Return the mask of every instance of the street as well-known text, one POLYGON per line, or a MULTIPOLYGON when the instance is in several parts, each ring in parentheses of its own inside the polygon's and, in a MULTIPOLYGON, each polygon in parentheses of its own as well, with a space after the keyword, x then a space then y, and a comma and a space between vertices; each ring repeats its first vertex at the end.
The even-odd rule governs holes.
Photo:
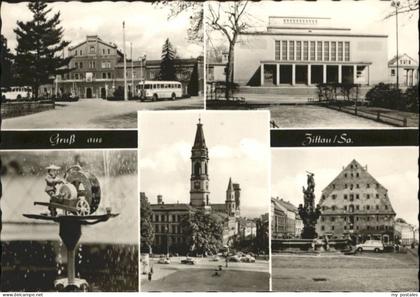
POLYGON ((415 292, 419 290, 418 275, 418 260, 417 249, 406 253, 365 253, 347 256, 340 253, 323 253, 314 255, 272 254, 272 287, 273 291, 297 291, 301 292, 314 291, 359 291, 364 292, 385 291, 411 291, 415 292))
POLYGON ((134 129, 137 128, 137 110, 170 110, 193 109, 202 109, 204 105, 203 97, 193 97, 185 99, 179 99, 175 101, 139 102, 141 101, 108 101, 101 99, 81 99, 77 102, 57 102, 55 109, 13 118, 5 119, 2 122, 2 129, 73 129, 130 128, 134 129))
POLYGON ((223 258, 218 261, 210 261, 209 258, 193 258, 197 261, 194 265, 182 264, 180 262, 184 257, 171 257, 171 264, 157 264, 158 258, 151 259, 151 265, 153 268, 153 277, 152 281, 147 280, 147 275, 141 275, 141 290, 144 291, 268 291, 269 287, 269 261, 258 260, 254 263, 232 262, 228 262, 228 268, 225 267, 225 262, 223 258), (216 271, 220 264, 222 267, 222 271, 216 271))

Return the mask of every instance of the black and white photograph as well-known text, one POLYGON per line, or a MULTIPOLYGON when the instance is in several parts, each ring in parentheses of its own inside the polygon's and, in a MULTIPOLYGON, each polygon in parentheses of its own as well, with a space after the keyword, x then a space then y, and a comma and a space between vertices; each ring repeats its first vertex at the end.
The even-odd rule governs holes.
POLYGON ((221 2, 211 1, 206 4, 206 91, 206 109, 267 109, 271 111, 271 128, 372 128, 419 127, 418 82, 418 43, 412 41, 418 39, 418 1, 271 1, 255 2, 251 1, 221 2))
POLYGON ((418 271, 419 260, 418 255, 419 234, 418 223, 418 147, 370 147, 368 148, 336 148, 272 149, 271 243, 272 261, 272 290, 284 292, 292 291, 307 292, 414 292, 419 290, 418 271))
POLYGON ((268 112, 139 112, 139 126, 142 136, 139 142, 140 150, 139 165, 141 206, 141 291, 182 291, 201 292, 205 291, 242 292, 269 290, 269 181, 270 169, 268 112))
POLYGON ((1 86, 2 90, 2 129, 66 129, 137 128, 137 110, 155 110, 204 109, 204 88, 203 4, 196 2, 173 1, 135 2, 112 1, 82 2, 77 1, 55 2, 38 1, 15 3, 2 3, 1 8, 2 27, 1 32, 2 60, 1 86))
POLYGON ((65 151, 9 151, 1 153, 1 179, 2 185, 1 210, 1 292, 138 292, 139 221, 137 185, 137 150, 67 150, 65 151))

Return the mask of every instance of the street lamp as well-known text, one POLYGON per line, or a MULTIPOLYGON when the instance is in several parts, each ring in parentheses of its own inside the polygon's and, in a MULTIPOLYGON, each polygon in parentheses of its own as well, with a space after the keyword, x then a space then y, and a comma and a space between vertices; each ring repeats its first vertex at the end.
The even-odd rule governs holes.
POLYGON ((394 0, 391 2, 391 6, 394 7, 395 7, 396 21, 396 57, 397 61, 396 68, 396 86, 398 90, 399 88, 399 62, 398 43, 398 9, 400 5, 400 1, 396 0, 394 0))

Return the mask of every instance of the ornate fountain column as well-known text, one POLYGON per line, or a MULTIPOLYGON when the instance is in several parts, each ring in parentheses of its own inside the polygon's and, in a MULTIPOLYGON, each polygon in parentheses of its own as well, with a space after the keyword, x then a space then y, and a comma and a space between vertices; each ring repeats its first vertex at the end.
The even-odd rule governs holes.
POLYGON ((304 201, 304 205, 300 204, 298 208, 299 214, 302 220, 304 227, 301 235, 302 239, 312 239, 317 238, 316 227, 315 227, 318 219, 321 214, 320 206, 318 204, 315 208, 315 200, 314 187, 315 189, 314 174, 307 171, 307 186, 306 190, 303 186, 304 201))

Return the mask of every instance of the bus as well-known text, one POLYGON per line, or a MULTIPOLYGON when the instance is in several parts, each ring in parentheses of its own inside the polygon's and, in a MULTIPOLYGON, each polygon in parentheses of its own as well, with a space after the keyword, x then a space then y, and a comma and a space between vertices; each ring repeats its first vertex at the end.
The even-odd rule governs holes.
POLYGON ((31 98, 32 96, 32 91, 30 87, 26 86, 11 86, 13 87, 6 88, 2 88, 2 98, 9 100, 19 100, 25 98, 31 98))
POLYGON ((170 99, 174 100, 182 97, 182 84, 177 81, 146 81, 138 83, 136 92, 141 99, 150 99, 154 101, 161 99, 170 99))

